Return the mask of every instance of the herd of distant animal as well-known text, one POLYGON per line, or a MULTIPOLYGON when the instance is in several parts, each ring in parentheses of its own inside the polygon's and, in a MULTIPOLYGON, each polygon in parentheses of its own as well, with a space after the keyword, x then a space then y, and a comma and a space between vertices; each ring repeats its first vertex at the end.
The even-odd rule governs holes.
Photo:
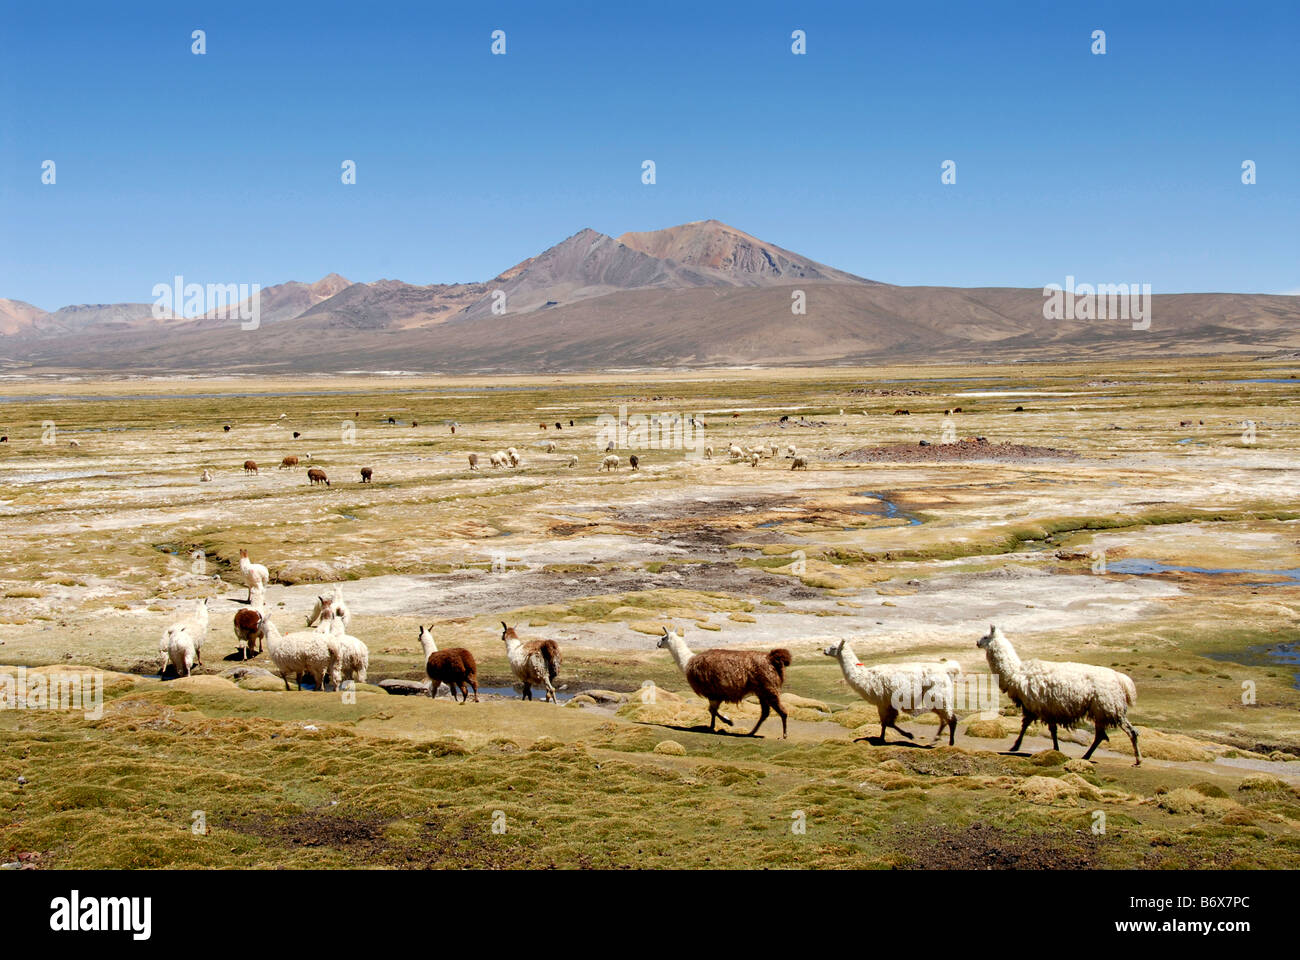
MULTIPOLYGON (((1136 686, 1127 674, 1105 667, 1080 663, 1021 659, 1000 628, 993 626, 977 642, 1001 688, 1021 710, 1022 728, 1010 751, 1017 752, 1030 725, 1037 721, 1048 726, 1054 749, 1059 750, 1058 731, 1086 720, 1093 723, 1095 738, 1083 757, 1086 761, 1107 737, 1107 727, 1119 727, 1130 737, 1137 766, 1141 761, 1137 732, 1126 716, 1136 699, 1136 686)), ((282 634, 271 621, 265 593, 271 577, 267 566, 249 560, 247 549, 240 549, 240 570, 248 589, 247 605, 234 615, 234 632, 242 658, 268 653, 288 691, 293 677, 300 690, 309 675, 318 690, 366 681, 369 656, 365 643, 348 633, 352 617, 339 585, 317 599, 307 618, 307 629, 282 634)), ((940 718, 936 740, 948 729, 948 745, 954 744, 957 724, 957 683, 963 671, 956 661, 863 665, 846 639, 824 647, 823 654, 836 659, 851 690, 878 710, 882 743, 890 727, 911 741, 914 735, 897 727, 898 714, 920 715, 932 712, 940 718)), ((761 713, 749 736, 755 736, 772 711, 782 719, 782 740, 787 734, 787 711, 780 700, 786 671, 793 661, 790 651, 781 647, 765 652, 728 649, 691 652, 681 634, 665 626, 656 646, 667 649, 694 692, 708 702, 711 733, 719 720, 732 726, 720 707, 755 696, 761 713)), ((555 683, 563 660, 558 642, 552 639, 524 640, 502 620, 502 641, 522 698, 531 700, 534 685, 543 688, 547 702, 557 702, 555 683)), ((466 647, 438 650, 431 629, 420 625, 417 633, 433 698, 445 682, 453 700, 478 702, 477 663, 466 647)), ((197 601, 193 615, 166 627, 159 645, 162 675, 170 662, 177 676, 188 677, 201 662, 202 646, 209 632, 207 599, 197 601)))

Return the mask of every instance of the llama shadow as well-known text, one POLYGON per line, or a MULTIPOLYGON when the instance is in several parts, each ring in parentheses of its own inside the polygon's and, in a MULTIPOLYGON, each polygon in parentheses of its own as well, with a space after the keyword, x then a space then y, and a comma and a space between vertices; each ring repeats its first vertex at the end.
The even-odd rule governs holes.
POLYGON ((854 739, 853 743, 866 742, 875 746, 898 746, 919 749, 931 749, 935 745, 932 743, 920 743, 910 740, 905 739, 894 742, 890 742, 879 736, 865 736, 854 739))
MULTIPOLYGON (((746 739, 750 738, 750 733, 723 728, 711 730, 707 724, 700 724, 692 726, 683 726, 659 723, 643 723, 638 725, 654 726, 675 731, 718 735, 746 739)), ((763 734, 755 734, 753 739, 763 739, 763 734)))

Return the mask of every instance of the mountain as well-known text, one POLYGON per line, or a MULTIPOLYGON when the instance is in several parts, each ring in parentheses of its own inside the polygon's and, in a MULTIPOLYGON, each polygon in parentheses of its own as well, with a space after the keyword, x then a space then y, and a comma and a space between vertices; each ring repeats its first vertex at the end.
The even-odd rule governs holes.
POLYGON ((809 283, 819 282, 871 283, 862 278, 821 264, 762 241, 716 220, 706 220, 650 232, 630 232, 619 236, 617 243, 655 258, 669 260, 741 286, 756 286, 796 282, 809 283))
POLYGON ((633 367, 1017 360, 1262 353, 1300 349, 1300 297, 1241 294, 1156 295, 1150 330, 1135 331, 1128 320, 1047 320, 1042 289, 903 287, 868 280, 822 264, 711 219, 655 231, 627 233, 616 239, 587 228, 485 282, 417 285, 391 280, 353 284, 334 273, 313 284, 290 282, 261 290, 261 327, 232 335, 230 318, 153 320, 148 304, 69 307, 49 315, 22 301, 0 300, 0 352, 5 370, 148 372, 260 371, 296 373, 367 369, 423 371, 558 371, 633 367), (802 291, 806 312, 791 312, 795 291, 802 291))

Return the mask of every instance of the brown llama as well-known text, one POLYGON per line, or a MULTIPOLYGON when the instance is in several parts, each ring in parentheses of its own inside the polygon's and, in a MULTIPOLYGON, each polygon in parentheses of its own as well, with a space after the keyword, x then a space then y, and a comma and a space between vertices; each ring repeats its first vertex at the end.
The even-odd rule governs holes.
POLYGON ((279 467, 279 469, 290 468, 299 465, 299 456, 290 455, 283 458, 279 467))
POLYGON ((261 611, 247 607, 237 611, 234 616, 234 630, 241 652, 241 659, 258 656, 263 651, 266 635, 266 619, 261 611))
POLYGON ((328 487, 330 483, 325 472, 318 468, 312 468, 308 470, 309 481, 312 486, 323 482, 328 487))
POLYGON ((436 698, 440 683, 447 683, 452 700, 456 701, 456 689, 460 688, 462 705, 468 700, 467 684, 472 687, 474 701, 479 703, 476 660, 470 651, 461 647, 438 651, 430 629, 420 626, 419 631, 419 641, 426 658, 426 672, 431 681, 430 696, 436 698))
POLYGON ((361 469, 361 483, 368 483, 372 481, 373 472, 372 468, 367 467, 361 469))
POLYGON ((789 650, 778 648, 767 652, 721 649, 711 649, 695 655, 690 651, 681 635, 665 629, 656 646, 668 649, 694 692, 709 701, 711 732, 715 731, 718 718, 731 727, 732 721, 718 712, 722 703, 738 703, 746 696, 752 694, 758 698, 761 711, 760 717, 748 736, 754 736, 771 711, 775 711, 782 719, 782 740, 786 737, 787 713, 780 700, 785 668, 791 664, 792 658, 789 650))
POLYGON ((249 473, 258 474, 258 464, 251 459, 244 462, 243 467, 246 474, 249 473))

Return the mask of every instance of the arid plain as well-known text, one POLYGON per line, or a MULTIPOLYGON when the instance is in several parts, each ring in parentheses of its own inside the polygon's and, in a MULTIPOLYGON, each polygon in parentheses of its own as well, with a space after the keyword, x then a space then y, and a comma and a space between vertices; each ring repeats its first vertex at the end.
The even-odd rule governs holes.
MULTIPOLYGON (((523 377, 380 377, 10 380, 0 384, 0 643, 0 665, 107 671, 103 715, 17 708, 0 712, 0 859, 60 866, 822 866, 1295 867, 1300 865, 1300 496, 1300 368, 1288 361, 1180 360, 1170 362, 742 370, 523 377), (1023 655, 1110 665, 1134 678, 1144 763, 1137 768, 1122 735, 1083 763, 1090 730, 1072 732, 1055 754, 1039 728, 1013 756, 1017 710, 966 711, 955 747, 934 746, 931 714, 902 725, 917 738, 887 737, 820 647, 847 636, 863 662, 955 658, 969 674, 988 670, 975 642, 995 622, 1023 655), (272 571, 271 614, 282 629, 298 628, 316 595, 341 580, 371 667, 355 695, 296 690, 236 659, 231 619, 247 594, 237 567, 241 547, 272 571), (790 739, 770 719, 755 739, 707 733, 707 710, 654 640, 672 624, 692 647, 789 648, 790 739), (430 625, 439 645, 471 648, 488 692, 478 704, 383 693, 378 680, 423 678, 417 625, 430 625), (712 459, 673 449, 619 449, 620 469, 602 473, 598 418, 626 414, 699 417, 712 459), (562 644, 561 705, 516 701, 500 635, 501 620, 562 644), (198 677, 158 680, 158 636, 195 597, 211 597, 212 625, 198 677), (728 460, 729 444, 780 447, 754 464, 728 460), (492 469, 488 455, 514 445, 524 458, 518 468, 492 469), (307 467, 326 470, 330 487, 308 485, 307 467), (791 444, 809 467, 792 471, 791 444)), ((741 704, 739 729, 758 708, 741 704)))

